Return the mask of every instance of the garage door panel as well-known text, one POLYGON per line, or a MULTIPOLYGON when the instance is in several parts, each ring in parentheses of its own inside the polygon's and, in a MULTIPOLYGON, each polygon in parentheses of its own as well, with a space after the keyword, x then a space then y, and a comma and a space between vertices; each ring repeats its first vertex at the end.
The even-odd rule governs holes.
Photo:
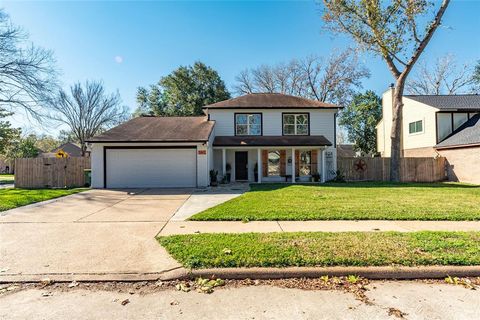
POLYGON ((154 187, 196 187, 196 149, 107 149, 106 156, 107 188, 131 188, 154 187))

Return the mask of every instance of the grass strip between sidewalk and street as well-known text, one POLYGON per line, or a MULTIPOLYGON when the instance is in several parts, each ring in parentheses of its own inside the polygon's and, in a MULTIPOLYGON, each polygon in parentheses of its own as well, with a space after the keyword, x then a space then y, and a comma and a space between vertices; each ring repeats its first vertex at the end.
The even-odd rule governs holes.
POLYGON ((244 221, 291 220, 303 221, 308 220, 480 220, 480 186, 457 183, 402 183, 380 182, 355 182, 353 183, 329 183, 317 185, 267 184, 258 185, 252 184, 250 191, 238 197, 194 215, 188 220, 204 221, 213 220, 217 221, 226 220, 244 221))
POLYGON ((186 267, 197 269, 204 268, 245 267, 272 267, 357 266, 415 266, 448 265, 465 266, 480 265, 480 232, 442 232, 425 231, 408 233, 392 232, 343 232, 335 233, 313 232, 278 233, 209 234, 177 235, 158 238, 159 243, 164 246, 171 255, 186 267))
POLYGON ((30 204, 48 200, 52 199, 77 193, 88 189, 84 188, 62 189, 24 189, 13 188, 9 189, 0 189, 0 211, 3 211, 23 206, 30 204))

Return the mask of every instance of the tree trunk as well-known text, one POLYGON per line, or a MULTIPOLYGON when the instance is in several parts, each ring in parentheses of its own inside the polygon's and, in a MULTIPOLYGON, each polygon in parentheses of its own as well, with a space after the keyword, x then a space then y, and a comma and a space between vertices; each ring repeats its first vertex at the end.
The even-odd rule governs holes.
POLYGON ((80 143, 81 145, 81 156, 84 157, 86 156, 86 152, 87 148, 86 142, 81 141, 80 143))
POLYGON ((390 180, 394 182, 400 182, 400 168, 401 148, 402 140, 401 142, 402 130, 402 122, 403 100, 402 100, 405 84, 405 77, 401 76, 397 80, 396 85, 394 90, 393 101, 392 119, 391 142, 391 148, 390 171, 390 180))

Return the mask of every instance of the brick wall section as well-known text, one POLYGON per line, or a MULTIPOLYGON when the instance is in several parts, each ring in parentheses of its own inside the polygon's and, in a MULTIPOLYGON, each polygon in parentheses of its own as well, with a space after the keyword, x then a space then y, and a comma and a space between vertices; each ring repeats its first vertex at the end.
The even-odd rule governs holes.
POLYGON ((438 150, 441 156, 445 157, 447 161, 447 171, 449 180, 456 181, 480 184, 480 145, 479 147, 461 148, 442 150, 438 150))
POLYGON ((427 147, 425 148, 403 149, 403 157, 434 157, 438 155, 437 151, 432 147, 427 147))

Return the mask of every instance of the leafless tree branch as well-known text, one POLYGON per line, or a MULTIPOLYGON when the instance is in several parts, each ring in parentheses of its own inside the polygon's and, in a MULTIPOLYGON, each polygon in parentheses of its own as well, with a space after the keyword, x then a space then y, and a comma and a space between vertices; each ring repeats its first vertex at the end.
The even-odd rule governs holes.
POLYGON ((51 102, 58 88, 57 83, 57 73, 54 66, 54 61, 52 52, 32 45, 28 45, 28 38, 25 32, 11 23, 7 15, 0 9, 0 106, 10 111, 15 111, 22 109, 38 120, 45 113, 44 110, 51 102))
POLYGON ((109 94, 106 93, 102 82, 94 81, 87 81, 84 85, 77 83, 70 88, 70 95, 61 89, 57 99, 51 106, 51 110, 55 111, 50 117, 54 120, 64 124, 68 126, 75 137, 82 144, 82 152, 84 155, 86 148, 86 141, 90 138, 103 131, 126 120, 128 115, 128 109, 122 105, 119 93, 109 94))
POLYGON ((369 70, 358 61, 357 53, 353 50, 349 49, 341 52, 335 52, 329 57, 325 58, 317 56, 309 56, 303 59, 298 60, 294 59, 287 63, 282 63, 275 65, 263 65, 257 68, 242 71, 236 78, 236 84, 234 89, 237 94, 243 94, 265 92, 270 93, 275 92, 294 95, 316 100, 339 104, 340 105, 346 105, 355 90, 361 87, 361 81, 365 78, 370 76, 369 70))

